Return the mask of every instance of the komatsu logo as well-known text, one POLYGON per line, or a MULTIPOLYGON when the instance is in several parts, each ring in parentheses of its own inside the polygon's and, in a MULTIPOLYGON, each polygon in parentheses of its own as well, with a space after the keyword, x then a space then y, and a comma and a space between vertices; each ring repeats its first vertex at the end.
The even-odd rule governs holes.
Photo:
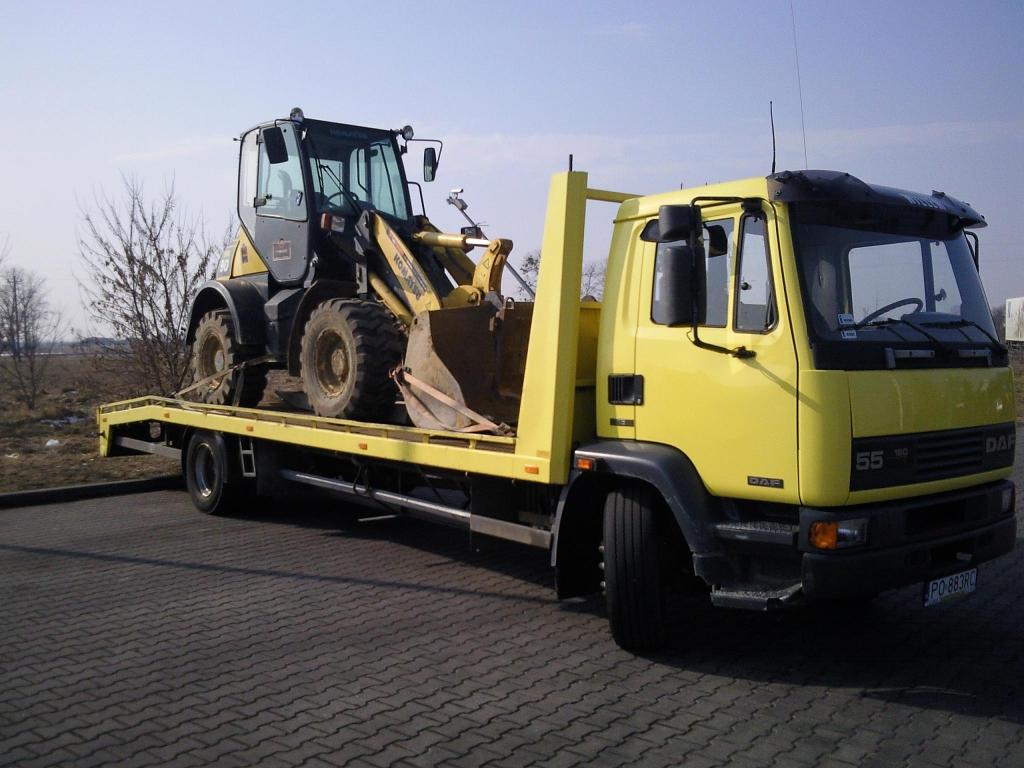
POLYGON ((993 436, 986 438, 985 449, 986 454, 1010 451, 1014 450, 1016 437, 1013 433, 997 436, 993 436))

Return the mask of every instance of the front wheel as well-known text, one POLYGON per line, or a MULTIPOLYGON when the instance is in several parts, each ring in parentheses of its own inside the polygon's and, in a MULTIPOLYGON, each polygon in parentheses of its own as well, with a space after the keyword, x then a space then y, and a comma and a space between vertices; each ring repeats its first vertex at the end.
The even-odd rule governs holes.
POLYGON ((390 371, 400 363, 404 346, 403 337, 390 313, 381 305, 371 301, 333 299, 322 302, 310 315, 301 338, 300 364, 302 383, 311 407, 317 415, 366 421, 382 420, 390 416, 397 398, 396 387, 389 377, 390 371))
POLYGON ((652 490, 644 486, 627 486, 613 491, 606 497, 604 509, 604 562, 607 609, 612 635, 619 646, 630 651, 653 651, 662 647, 666 642, 664 563, 659 538, 659 521, 657 498, 652 490))

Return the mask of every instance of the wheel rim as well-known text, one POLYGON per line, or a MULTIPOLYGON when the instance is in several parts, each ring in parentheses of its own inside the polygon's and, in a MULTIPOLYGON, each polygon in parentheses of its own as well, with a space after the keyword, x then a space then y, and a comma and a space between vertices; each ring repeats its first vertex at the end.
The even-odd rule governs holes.
POLYGON ((194 456, 193 469, 193 480, 198 494, 204 499, 211 497, 215 491, 217 479, 217 469, 215 456, 210 446, 204 442, 197 445, 194 456))
POLYGON ((350 376, 351 364, 343 339, 337 332, 328 329, 323 331, 317 336, 314 347, 314 365, 318 383, 325 394, 330 397, 337 397, 342 394, 348 382, 350 376))
MULTIPOLYGON (((200 378, 205 378, 221 371, 226 367, 226 352, 220 340, 214 336, 209 336, 204 340, 200 350, 199 358, 200 366, 200 378)), ((216 390, 223 382, 222 378, 209 383, 210 391, 216 390)))

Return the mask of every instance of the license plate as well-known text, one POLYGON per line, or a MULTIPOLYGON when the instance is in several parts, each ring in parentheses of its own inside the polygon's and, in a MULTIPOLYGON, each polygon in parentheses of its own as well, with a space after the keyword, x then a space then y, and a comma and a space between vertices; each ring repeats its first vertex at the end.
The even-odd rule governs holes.
POLYGON ((961 596, 975 592, 977 581, 977 568, 975 568, 926 582, 924 589, 924 606, 928 607, 961 596))

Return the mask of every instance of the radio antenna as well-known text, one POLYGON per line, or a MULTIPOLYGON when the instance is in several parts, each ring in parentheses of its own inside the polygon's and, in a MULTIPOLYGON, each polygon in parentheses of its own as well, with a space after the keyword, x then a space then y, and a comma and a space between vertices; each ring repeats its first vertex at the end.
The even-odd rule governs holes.
POLYGON ((770 117, 772 141, 772 155, 771 174, 774 175, 776 171, 776 140, 773 113, 773 102, 770 100, 769 104, 770 108, 770 117))
POLYGON ((797 77, 801 119, 801 124, 805 165, 805 170, 808 168, 806 134, 802 88, 796 30, 793 0, 790 0, 791 20, 793 35, 797 77))

